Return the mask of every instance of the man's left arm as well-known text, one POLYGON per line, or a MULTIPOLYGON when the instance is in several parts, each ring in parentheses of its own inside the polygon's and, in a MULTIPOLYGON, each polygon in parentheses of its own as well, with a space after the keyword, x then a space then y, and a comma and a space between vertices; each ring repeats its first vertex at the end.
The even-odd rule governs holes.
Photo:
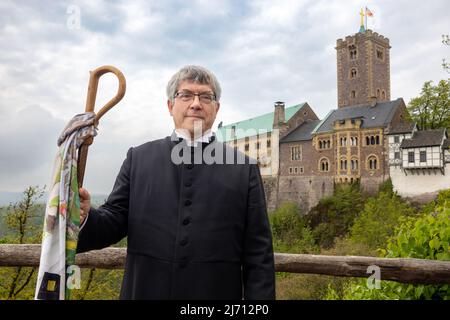
POLYGON ((257 165, 251 163, 250 168, 248 198, 248 204, 244 245, 243 269, 244 291, 244 300, 275 299, 275 277, 274 258, 271 231, 268 216, 263 185, 259 169, 257 165))

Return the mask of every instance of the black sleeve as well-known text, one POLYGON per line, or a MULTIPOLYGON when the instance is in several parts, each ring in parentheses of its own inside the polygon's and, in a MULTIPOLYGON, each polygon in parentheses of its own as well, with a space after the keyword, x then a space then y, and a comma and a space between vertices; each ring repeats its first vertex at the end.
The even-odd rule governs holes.
POLYGON ((244 291, 244 300, 275 299, 275 278, 274 257, 271 231, 267 211, 264 191, 259 169, 257 165, 251 165, 250 171, 248 199, 248 205, 244 246, 243 269, 244 291))
POLYGON ((91 208, 87 220, 79 234, 77 249, 77 253, 79 253, 95 249, 99 249, 107 247, 119 241, 127 235, 128 225, 129 194, 130 192, 130 177, 132 153, 132 148, 130 148, 120 170, 115 182, 113 189, 106 202, 97 209, 91 208))

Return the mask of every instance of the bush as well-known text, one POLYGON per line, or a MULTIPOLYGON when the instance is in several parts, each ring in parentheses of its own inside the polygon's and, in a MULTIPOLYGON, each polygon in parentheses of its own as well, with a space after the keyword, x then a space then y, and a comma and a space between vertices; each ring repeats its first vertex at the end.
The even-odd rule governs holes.
POLYGON ((407 216, 411 216, 415 213, 414 209, 407 204, 398 196, 392 193, 383 191, 379 193, 376 198, 369 198, 365 204, 363 212, 356 218, 352 227, 351 228, 351 238, 353 242, 363 244, 373 249, 385 247, 387 240, 394 235, 395 228, 399 225, 401 217, 407 216))
MULTIPOLYGON (((434 212, 430 214, 424 214, 418 218, 409 217, 404 219, 404 221, 396 231, 396 235, 388 241, 387 249, 383 252, 385 257, 394 258, 417 258, 435 260, 443 260, 450 261, 450 206, 436 206, 434 212)), ((450 287, 448 284, 440 285, 421 285, 405 284, 389 281, 381 281, 381 290, 372 289, 368 289, 364 280, 359 280, 358 282, 350 284, 345 288, 343 298, 350 299, 450 299, 450 287)), ((327 297, 334 298, 338 295, 335 291, 329 290, 327 297)))
POLYGON ((312 236, 310 228, 306 226, 304 219, 300 216, 300 210, 297 204, 293 203, 285 203, 276 210, 269 216, 273 237, 274 247, 275 251, 284 252, 300 253, 317 252, 318 249, 312 236))
POLYGON ((313 235, 316 243, 325 248, 329 248, 333 245, 335 237, 341 237, 347 234, 355 219, 363 209, 364 204, 364 200, 359 189, 359 185, 355 183, 350 185, 340 185, 336 186, 334 196, 323 198, 316 207, 314 207, 306 217, 307 223, 313 230, 313 235))

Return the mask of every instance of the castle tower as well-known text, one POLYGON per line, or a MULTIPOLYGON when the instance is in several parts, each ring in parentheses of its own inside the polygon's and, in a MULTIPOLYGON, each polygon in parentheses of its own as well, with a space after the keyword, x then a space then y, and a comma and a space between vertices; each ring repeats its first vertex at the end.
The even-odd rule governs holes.
POLYGON ((391 93, 390 90, 390 74, 389 39, 371 30, 365 30, 363 25, 359 32, 352 36, 348 36, 344 39, 338 39, 335 49, 337 50, 337 73, 338 95, 338 108, 360 104, 373 103, 377 101, 389 101, 391 93))

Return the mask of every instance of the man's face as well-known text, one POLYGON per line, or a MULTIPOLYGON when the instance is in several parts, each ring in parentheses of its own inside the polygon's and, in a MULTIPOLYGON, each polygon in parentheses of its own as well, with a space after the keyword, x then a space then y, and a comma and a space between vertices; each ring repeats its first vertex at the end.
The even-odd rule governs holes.
MULTIPOLYGON (((174 121, 176 129, 183 129, 188 130, 192 137, 194 137, 194 123, 196 122, 197 129, 200 123, 201 124, 202 134, 211 128, 215 120, 218 111, 220 107, 220 103, 216 101, 212 101, 210 104, 201 102, 199 96, 194 96, 193 100, 188 101, 184 101, 180 98, 175 98, 173 104, 169 99, 167 103, 169 111, 174 121)), ((209 85, 199 84, 194 82, 184 81, 179 84, 177 92, 193 93, 198 94, 213 94, 213 91, 209 85)))

